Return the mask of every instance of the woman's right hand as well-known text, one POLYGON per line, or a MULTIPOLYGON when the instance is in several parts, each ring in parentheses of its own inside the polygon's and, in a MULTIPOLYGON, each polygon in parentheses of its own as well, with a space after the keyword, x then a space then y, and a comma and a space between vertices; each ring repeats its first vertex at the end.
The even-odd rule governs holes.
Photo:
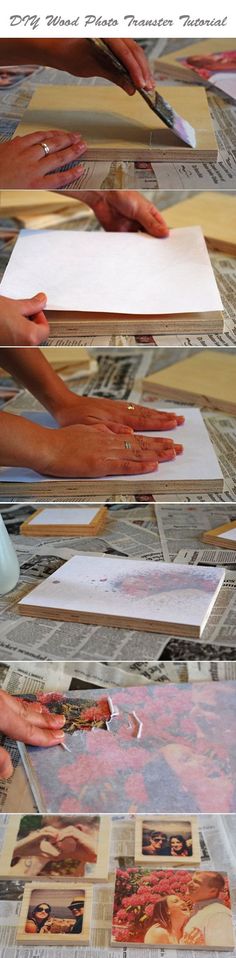
POLYGON ((65 478, 95 478, 116 475, 128 475, 148 473, 156 470, 159 460, 166 461, 175 458, 175 445, 172 440, 152 437, 139 436, 122 431, 122 426, 118 435, 101 424, 94 427, 83 425, 74 425, 53 431, 49 430, 43 430, 44 436, 31 453, 31 467, 46 475, 65 478))
POLYGON ((81 176, 83 172, 83 165, 79 162, 81 157, 88 147, 79 133, 56 130, 47 130, 24 135, 11 140, 0 143, 0 189, 45 189, 52 190, 62 188, 81 176), (71 170, 58 171, 62 166, 77 161, 71 170), (49 148, 49 152, 46 156, 42 144, 46 143, 49 148))

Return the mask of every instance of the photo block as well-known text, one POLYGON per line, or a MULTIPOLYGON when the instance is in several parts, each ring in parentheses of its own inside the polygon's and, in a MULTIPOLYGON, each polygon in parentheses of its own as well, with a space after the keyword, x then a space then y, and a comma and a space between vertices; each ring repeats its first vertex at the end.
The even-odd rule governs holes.
POLYGON ((5 841, 0 858, 0 878, 6 878, 30 880, 36 879, 42 881, 70 881, 74 878, 84 878, 88 881, 104 880, 108 879, 111 823, 110 816, 104 816, 88 814, 69 815, 48 815, 28 814, 10 816, 7 828, 5 841))
POLYGON ((236 551, 236 520, 229 523, 224 524, 213 529, 206 531, 202 534, 202 538, 205 543, 214 545, 220 548, 225 548, 230 549, 236 551))
POLYGON ((177 865, 193 865, 195 866, 200 864, 201 856, 198 827, 196 817, 190 815, 188 818, 168 816, 150 816, 146 817, 136 816, 135 823, 135 861, 139 863, 148 865, 150 860, 151 865, 156 863, 160 866, 168 864, 177 865))
POLYGON ((21 614, 57 620, 80 622, 163 633, 200 638, 203 632, 223 583, 225 575, 224 569, 220 567, 183 565, 179 564, 118 558, 77 555, 71 558, 47 579, 21 599, 17 609, 21 614))
POLYGON ((78 882, 69 884, 61 883, 60 885, 33 883, 25 886, 22 905, 16 937, 16 941, 27 944, 34 944, 45 946, 49 944, 78 946, 88 944, 90 940, 90 932, 92 901, 92 888, 78 882))
POLYGON ((232 950, 235 944, 234 939, 229 884, 226 873, 209 871, 173 870, 148 870, 139 866, 135 868, 118 869, 116 873, 113 916, 112 943, 121 945, 136 946, 140 944, 149 948, 173 948, 182 950, 232 950))
POLYGON ((76 505, 75 506, 61 505, 60 507, 50 506, 36 510, 31 516, 20 525, 20 534, 25 536, 36 537, 44 536, 49 537, 61 536, 65 537, 82 536, 88 537, 93 536, 97 536, 104 527, 107 517, 107 511, 106 507, 96 507, 88 505, 84 506, 76 505))

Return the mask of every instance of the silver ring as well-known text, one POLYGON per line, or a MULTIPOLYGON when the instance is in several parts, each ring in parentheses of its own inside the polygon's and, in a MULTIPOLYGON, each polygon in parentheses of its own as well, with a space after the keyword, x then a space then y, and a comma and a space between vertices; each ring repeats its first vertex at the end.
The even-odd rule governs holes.
POLYGON ((131 442, 126 440, 124 443, 124 447, 127 449, 132 449, 132 445, 131 442))
POLYGON ((45 156, 47 156, 50 152, 49 146, 48 146, 46 142, 41 142, 40 144, 42 147, 44 151, 45 156))

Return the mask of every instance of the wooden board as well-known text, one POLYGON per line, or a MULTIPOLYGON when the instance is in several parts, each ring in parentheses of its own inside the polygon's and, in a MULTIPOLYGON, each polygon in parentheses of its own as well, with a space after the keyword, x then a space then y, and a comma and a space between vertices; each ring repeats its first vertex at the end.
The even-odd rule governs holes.
POLYGON ((236 195, 228 195, 224 193, 213 192, 198 193, 194 196, 162 210, 165 220, 170 228, 200 225, 209 248, 217 249, 232 255, 236 255, 236 195))
POLYGON ((120 88, 113 86, 90 86, 42 86, 35 91, 24 116, 13 136, 20 136, 40 130, 62 129, 80 132, 88 145, 85 160, 101 160, 172 161, 176 162, 180 160, 184 162, 215 161, 218 155, 218 146, 213 127, 205 91, 201 88, 162 87, 161 92, 163 96, 183 118, 190 122, 196 133, 196 148, 192 149, 179 141, 171 130, 166 127, 147 105, 138 93, 130 97, 120 88))
POLYGON ((207 623, 224 580, 224 568, 196 567, 185 565, 110 557, 85 556, 80 554, 74 556, 22 598, 17 606, 17 611, 20 615, 56 621, 78 622, 117 628, 133 629, 146 632, 167 634, 200 638, 207 623))
POLYGON ((201 854, 198 825, 196 816, 184 816, 186 817, 166 815, 155 816, 155 814, 151 816, 146 816, 136 815, 135 820, 135 862, 148 865, 147 867, 157 864, 159 868, 171 865, 173 867, 179 866, 188 867, 200 865, 201 858, 201 854), (161 849, 155 854, 154 850, 145 854, 144 850, 143 835, 145 828, 158 833, 164 833, 170 839, 170 835, 189 834, 191 837, 191 853, 187 857, 179 855, 168 854, 168 850, 161 851, 161 849))
POLYGON ((55 820, 53 815, 48 817, 47 826, 43 823, 41 815, 33 814, 27 822, 27 815, 21 814, 9 815, 3 847, 0 856, 0 877, 6 879, 29 881, 35 879, 42 882, 49 881, 53 883, 57 881, 71 882, 75 877, 78 882, 84 879, 88 882, 104 881, 108 878, 109 868, 109 858, 111 831, 111 818, 108 814, 99 816, 99 822, 94 823, 94 816, 80 816, 71 817, 71 827, 78 830, 78 842, 81 834, 80 825, 85 825, 92 836, 96 836, 96 860, 91 863, 81 860, 79 854, 81 850, 78 845, 78 852, 74 853, 73 859, 77 868, 77 876, 70 871, 66 871, 67 860, 69 855, 64 852, 64 859, 62 854, 63 844, 67 841, 68 827, 68 818, 64 821, 63 813, 59 816, 61 824, 57 824, 58 834, 57 838, 58 844, 60 868, 56 871, 53 866, 58 859, 50 853, 50 849, 43 848, 43 843, 46 839, 50 844, 50 834, 46 835, 44 830, 55 829, 55 820), (44 869, 49 863, 52 867, 52 875, 50 871, 46 876, 44 869), (32 842, 35 837, 37 839, 32 849, 32 842), (63 829, 67 829, 67 834, 63 829))
MULTIPOLYGON (((184 448, 183 454, 170 462, 161 463, 156 471, 142 476, 136 474, 92 479, 62 479, 46 478, 32 471, 11 467, 1 467, 0 472, 0 496, 8 494, 9 498, 19 497, 25 501, 33 500, 39 503, 46 501, 70 501, 70 497, 75 501, 81 496, 85 496, 87 502, 94 502, 94 496, 100 495, 103 502, 117 494, 125 494, 169 493, 174 499, 176 494, 183 493, 222 492, 224 487, 224 479, 211 441, 199 410, 189 407, 178 406, 178 414, 185 416, 185 422, 176 430, 168 431, 168 437, 183 444, 184 448), (201 460, 199 456, 199 449, 201 449, 201 460)), ((34 413, 30 420, 41 425, 54 425, 48 413, 34 413)), ((160 404, 153 403, 152 408, 160 408, 160 404)), ((145 435, 157 436, 155 432, 149 432, 145 435)))
POLYGON ((220 353, 216 347, 214 350, 202 349, 196 354, 178 362, 143 379, 143 390, 151 394, 175 401, 190 402, 198 406, 223 410, 232 414, 236 415, 236 350, 234 355, 225 350, 220 353))
POLYGON ((20 525, 20 534, 25 536, 36 537, 55 537, 60 536, 72 538, 74 536, 89 537, 98 535, 104 527, 107 517, 107 511, 106 507, 81 506, 74 507, 67 506, 63 508, 63 519, 62 516, 62 508, 57 508, 53 507, 45 510, 41 508, 37 510, 25 521, 20 525), (91 517, 87 516, 87 521, 83 523, 83 513, 87 514, 91 511, 91 517), (79 513, 81 510, 81 522, 79 522, 79 515, 74 517, 74 512, 79 513), (53 523, 49 515, 53 512, 53 523), (68 520, 65 514, 68 513, 68 520), (73 518, 70 514, 73 513, 73 518))
POLYGON ((224 329, 224 318, 222 312, 191 313, 179 315, 159 315, 155 316, 110 314, 92 314, 76 312, 58 312, 45 310, 50 326, 51 333, 55 336, 98 335, 106 335, 119 333, 123 335, 129 335, 168 334, 172 335, 183 334, 203 334, 222 333, 224 329))
POLYGON ((40 284, 47 292, 47 315, 54 335, 72 335, 117 332, 117 327, 121 333, 150 332, 210 332, 223 330, 222 303, 201 227, 171 230, 169 237, 162 241, 146 235, 128 233, 85 231, 22 230, 19 235, 2 280, 1 291, 3 295, 21 298, 34 295, 40 284), (93 282, 91 285, 91 261, 93 265, 93 282), (171 284, 166 281, 167 274, 173 279, 171 284))
POLYGON ((217 527, 202 534, 202 538, 204 542, 217 546, 219 548, 225 548, 230 549, 236 551, 236 520, 234 521, 217 527), (233 533, 233 537, 230 537, 229 533, 233 533))
POLYGON ((235 39, 218 37, 201 40, 196 43, 191 43, 184 47, 180 46, 178 50, 163 56, 155 61, 155 67, 159 67, 162 73, 168 76, 175 76, 183 81, 195 83, 199 81, 199 83, 203 82, 199 76, 199 79, 194 71, 179 62, 182 59, 193 55, 205 56, 219 52, 230 51, 235 48, 235 39))
POLYGON ((25 227, 34 228, 44 228, 62 223, 67 221, 85 219, 91 217, 92 210, 81 201, 79 204, 76 198, 64 196, 58 193, 40 189, 42 190, 0 190, 0 211, 1 219, 5 219, 12 218, 22 223, 25 227))
POLYGON ((148 883, 147 866, 128 867, 116 871, 113 910, 111 945, 116 946, 126 954, 133 947, 143 955, 145 948, 152 954, 158 954, 157 950, 174 950, 175 954, 192 949, 194 938, 196 952, 226 951, 235 949, 235 942, 229 882, 229 877, 226 872, 218 872, 221 883, 222 901, 218 899, 220 895, 216 872, 198 870, 193 874, 186 861, 186 871, 168 868, 164 875, 157 865, 153 871, 153 878, 148 883), (176 935, 168 931, 169 925, 165 919, 164 903, 172 895, 177 897, 178 908, 185 906, 184 915, 182 911, 182 931, 176 935), (200 883, 202 898, 195 910, 195 882, 192 878, 196 879, 197 889, 200 883), (225 893, 228 907, 222 907, 225 893), (148 907, 151 906, 151 918, 148 907), (203 937, 198 939, 201 932, 203 937))
MULTIPOLYGON (((38 882, 29 883, 25 885, 18 926, 16 932, 16 938, 17 942, 23 943, 28 946, 41 943, 45 949, 47 945, 62 946, 72 945, 74 948, 77 946, 88 944, 90 939, 90 935, 93 891, 91 886, 86 885, 83 879, 77 880, 75 878, 74 882, 55 884, 45 881, 43 884, 38 882), (52 917, 53 915, 53 902, 56 910, 68 908, 70 901, 77 899, 84 899, 84 913, 82 931, 80 935, 66 933, 62 934, 51 931, 47 933, 45 930, 41 937, 37 932, 34 934, 29 934, 25 932, 25 926, 29 910, 30 904, 47 903, 52 906, 52 917)), ((73 916, 68 910, 68 918, 73 916)))

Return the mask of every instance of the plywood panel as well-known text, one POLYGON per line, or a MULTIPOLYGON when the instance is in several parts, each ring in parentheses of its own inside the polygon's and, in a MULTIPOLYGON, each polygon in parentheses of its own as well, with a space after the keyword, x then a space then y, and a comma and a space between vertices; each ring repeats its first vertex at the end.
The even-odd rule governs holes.
POLYGON ((88 143, 85 159, 124 160, 143 160, 164 161, 168 160, 190 162, 205 160, 213 161, 217 159, 218 148, 205 92, 202 88, 161 87, 161 92, 163 97, 170 102, 174 109, 195 128, 196 136, 196 149, 186 146, 178 140, 173 132, 165 126, 137 93, 131 98, 123 90, 114 86, 94 86, 66 87, 44 86, 36 90, 22 120, 17 128, 15 135, 22 135, 40 130, 62 129, 80 132, 88 143))

